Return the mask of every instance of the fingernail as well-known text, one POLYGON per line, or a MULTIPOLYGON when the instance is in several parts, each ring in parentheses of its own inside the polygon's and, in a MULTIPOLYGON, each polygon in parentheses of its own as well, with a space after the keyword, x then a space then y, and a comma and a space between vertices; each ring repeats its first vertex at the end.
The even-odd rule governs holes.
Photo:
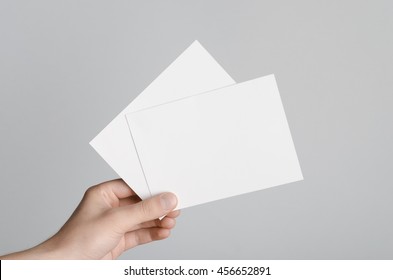
POLYGON ((175 195, 171 193, 165 193, 160 196, 161 200, 161 203, 164 210, 167 211, 171 210, 175 207, 177 203, 177 199, 175 195))

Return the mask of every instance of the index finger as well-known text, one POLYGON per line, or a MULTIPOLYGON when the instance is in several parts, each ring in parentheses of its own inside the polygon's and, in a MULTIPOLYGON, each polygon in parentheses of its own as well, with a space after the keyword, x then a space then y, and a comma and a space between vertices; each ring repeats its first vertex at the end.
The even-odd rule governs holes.
POLYGON ((120 199, 129 197, 134 195, 138 195, 121 179, 116 179, 114 180, 108 181, 100 184, 99 186, 100 186, 107 191, 111 191, 116 197, 120 199))

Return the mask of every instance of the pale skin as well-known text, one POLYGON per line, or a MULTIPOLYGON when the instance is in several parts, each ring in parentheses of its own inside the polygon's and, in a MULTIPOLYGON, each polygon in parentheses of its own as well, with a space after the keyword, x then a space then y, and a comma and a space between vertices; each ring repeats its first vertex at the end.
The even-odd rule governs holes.
POLYGON ((88 189, 79 205, 66 223, 55 235, 44 242, 30 249, 0 257, 4 260, 9 259, 116 259, 125 251, 139 245, 168 238, 171 230, 175 226, 180 210, 173 211, 177 204, 177 197, 171 193, 164 193, 142 201, 123 180, 119 179, 102 183, 88 189), (162 220, 158 218, 165 216, 162 220))

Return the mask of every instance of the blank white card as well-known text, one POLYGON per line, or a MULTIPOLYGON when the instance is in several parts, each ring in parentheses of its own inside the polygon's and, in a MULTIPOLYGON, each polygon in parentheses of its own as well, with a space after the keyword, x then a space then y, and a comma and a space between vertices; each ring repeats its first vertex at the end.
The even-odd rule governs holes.
POLYGON ((152 195, 167 191, 175 193, 179 201, 178 209, 292 182, 304 179, 300 167, 274 76, 270 75, 264 77, 196 95, 167 103, 126 114, 131 136, 130 145, 135 146, 144 175, 146 185, 152 195))
POLYGON ((126 119, 125 114, 148 107, 168 102, 195 94, 229 85, 236 83, 203 47, 198 41, 195 41, 173 62, 141 93, 122 111, 90 142, 92 146, 102 157, 143 200, 152 196, 148 189, 145 182, 143 171, 140 166, 136 151, 131 139, 126 119))

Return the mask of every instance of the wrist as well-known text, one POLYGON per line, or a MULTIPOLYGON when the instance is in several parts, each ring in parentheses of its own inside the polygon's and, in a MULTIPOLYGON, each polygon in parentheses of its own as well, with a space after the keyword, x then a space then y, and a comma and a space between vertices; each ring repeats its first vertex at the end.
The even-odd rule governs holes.
POLYGON ((6 260, 42 260, 59 259, 63 259, 64 255, 61 250, 59 246, 57 246, 53 240, 50 239, 32 248, 22 251, 9 254, 1 257, 1 259, 6 260))

